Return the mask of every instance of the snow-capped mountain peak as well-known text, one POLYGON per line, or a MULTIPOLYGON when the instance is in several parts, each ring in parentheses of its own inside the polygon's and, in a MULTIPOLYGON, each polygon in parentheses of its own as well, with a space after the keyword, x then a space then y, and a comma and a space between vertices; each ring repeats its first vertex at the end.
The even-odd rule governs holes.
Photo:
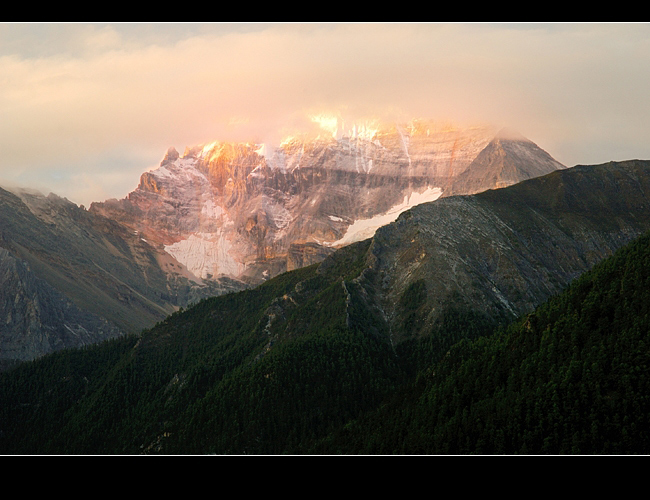
POLYGON ((404 211, 421 202, 431 202, 441 196, 494 188, 564 167, 528 139, 484 126, 461 128, 419 120, 403 125, 381 125, 375 121, 347 124, 339 117, 322 114, 310 117, 319 130, 316 134, 293 134, 276 145, 217 141, 187 148, 182 156, 170 147, 158 168, 142 174, 140 184, 125 200, 93 204, 92 208, 141 232, 147 240, 158 244, 199 279, 207 280, 224 275, 255 283, 297 266, 321 259, 335 248, 373 235, 377 227, 393 221, 404 211), (310 256, 295 257, 306 244, 310 245, 310 256))

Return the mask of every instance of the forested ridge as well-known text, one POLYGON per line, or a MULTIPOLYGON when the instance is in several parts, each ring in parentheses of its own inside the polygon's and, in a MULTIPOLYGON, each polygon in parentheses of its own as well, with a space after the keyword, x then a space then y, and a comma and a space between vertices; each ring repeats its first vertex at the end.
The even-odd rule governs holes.
POLYGON ((650 235, 646 234, 573 282, 565 292, 553 298, 530 314, 488 336, 472 341, 462 340, 449 351, 441 362, 420 373, 410 390, 399 395, 375 412, 340 429, 313 451, 333 453, 484 454, 647 454, 650 450, 650 353, 648 339, 650 328, 650 235))
MULTIPOLYGON (((567 290, 513 323, 505 326, 463 310, 451 311, 433 335, 393 346, 374 310, 366 308, 367 300, 354 284, 364 269, 368 241, 347 247, 322 264, 286 273, 257 288, 208 299, 174 314, 147 331, 87 348, 54 353, 0 375, 0 454, 445 454, 606 454, 647 453, 650 449, 648 351, 650 295, 650 234, 643 235, 572 283, 567 290)), ((403 327, 419 322, 424 283, 415 283, 403 295, 400 305, 407 319, 403 327)))

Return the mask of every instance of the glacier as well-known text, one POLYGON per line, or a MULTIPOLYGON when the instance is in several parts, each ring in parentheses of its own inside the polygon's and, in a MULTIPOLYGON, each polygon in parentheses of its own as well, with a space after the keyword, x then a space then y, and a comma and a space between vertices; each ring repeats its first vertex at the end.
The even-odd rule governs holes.
POLYGON ((385 212, 371 218, 356 220, 348 227, 343 237, 336 241, 332 242, 321 242, 323 245, 336 248, 343 246, 369 238, 373 236, 378 228, 393 222, 398 218, 400 214, 420 204, 435 201, 442 195, 442 189, 438 187, 429 187, 421 193, 414 192, 405 196, 402 203, 395 205, 385 212))

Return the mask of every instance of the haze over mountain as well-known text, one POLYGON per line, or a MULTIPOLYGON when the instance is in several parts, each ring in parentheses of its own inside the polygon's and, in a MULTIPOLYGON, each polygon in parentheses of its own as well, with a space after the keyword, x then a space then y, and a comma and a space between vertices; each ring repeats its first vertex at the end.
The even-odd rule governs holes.
POLYGON ((142 171, 158 164, 170 144, 179 149, 216 140, 265 140, 285 126, 305 123, 304 112, 341 111, 349 120, 379 115, 388 119, 433 118, 473 123, 487 121, 514 127, 547 150, 564 165, 650 157, 646 128, 650 105, 646 97, 650 24, 636 23, 387 23, 3 23, 0 49, 5 77, 0 95, 6 102, 0 166, 0 186, 9 183, 51 191, 87 207, 94 201, 123 197, 135 187, 142 171))

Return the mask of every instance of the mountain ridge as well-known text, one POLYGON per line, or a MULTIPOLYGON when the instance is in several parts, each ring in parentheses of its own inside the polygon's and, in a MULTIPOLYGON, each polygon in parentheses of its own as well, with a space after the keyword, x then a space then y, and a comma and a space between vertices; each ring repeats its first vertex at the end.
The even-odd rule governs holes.
POLYGON ((416 382, 390 398, 385 404, 336 430, 306 449, 313 454, 366 454, 605 455, 647 454, 650 443, 648 439, 647 377, 648 355, 647 345, 650 266, 650 233, 646 232, 623 247, 572 282, 565 290, 507 326, 472 342, 461 342, 452 347, 440 362, 431 365, 420 373, 416 382))
MULTIPOLYGON (((104 330, 109 330, 114 335, 137 332, 161 319, 189 301, 195 301, 209 293, 217 294, 229 290, 242 288, 234 283, 213 282, 209 291, 197 292, 197 286, 187 277, 187 273, 167 255, 158 251, 136 234, 114 221, 89 212, 69 201, 52 194, 46 196, 32 191, 18 190, 11 192, 0 188, 0 246, 6 253, 5 260, 15 259, 28 266, 29 273, 35 280, 13 280, 13 284, 28 283, 31 291, 16 289, 4 289, 3 294, 4 301, 13 301, 14 296, 50 297, 55 292, 90 317, 99 316, 111 326, 98 328, 99 320, 87 324, 88 337, 100 341, 106 337, 104 330)), ((23 360, 48 353, 32 343, 28 334, 7 314, 3 319, 0 341, 0 358, 5 359, 10 355, 23 360), (18 338, 12 339, 13 347, 9 350, 4 343, 12 335, 8 332, 19 332, 18 338)), ((67 345, 55 331, 65 331, 64 322, 55 327, 41 329, 52 337, 39 344, 56 346, 67 345)))
POLYGON ((456 177, 445 191, 444 196, 452 196, 456 194, 473 194, 485 190, 485 186, 494 186, 491 188, 500 188, 515 184, 520 181, 544 175, 554 170, 559 170, 566 168, 554 159, 545 151, 528 139, 511 130, 502 129, 490 143, 477 156, 468 167, 468 168, 456 177))
MULTIPOLYGON (((181 156, 175 148, 169 148, 158 168, 142 174, 139 186, 124 199, 92 204, 89 210, 105 215, 145 234, 147 238, 160 244, 202 279, 223 274, 257 283, 288 269, 288 254, 307 244, 322 246, 317 254, 326 255, 331 248, 372 235, 374 229, 414 205, 413 195, 419 196, 418 202, 433 201, 442 195, 474 192, 503 185, 565 167, 526 138, 512 139, 513 135, 487 127, 461 129, 447 128, 431 131, 425 122, 415 122, 409 129, 396 127, 377 130, 363 138, 356 136, 325 137, 309 140, 296 136, 271 150, 257 144, 216 142, 201 146, 187 147, 181 156), (481 153, 495 141, 507 143, 509 148, 498 147, 501 157, 508 159, 507 168, 492 161, 477 161, 481 153), (197 261, 197 248, 224 248, 210 259, 197 261), (364 233, 360 236, 351 234, 358 228, 364 233), (520 152, 515 151, 514 144, 520 144, 520 152), (185 214, 183 219, 178 218, 178 212, 185 214)), ((301 260, 310 262, 308 254, 301 260)))
POLYGON ((376 278, 368 284, 368 288, 388 290, 382 308, 394 315, 393 330, 399 330, 399 323, 404 320, 395 307, 406 290, 421 278, 437 284, 437 292, 429 285, 428 310, 422 329, 434 327, 436 313, 443 304, 461 306, 494 317, 503 316, 511 318, 525 312, 543 300, 559 292, 572 280, 625 243, 650 228, 650 181, 650 163, 646 161, 630 161, 591 166, 578 166, 522 182, 504 189, 490 190, 468 196, 453 196, 415 207, 393 224, 381 228, 373 240, 373 249, 379 258, 372 258, 376 278), (389 280, 385 275, 391 272, 395 275, 389 280), (397 269, 409 270, 400 274, 397 269))

